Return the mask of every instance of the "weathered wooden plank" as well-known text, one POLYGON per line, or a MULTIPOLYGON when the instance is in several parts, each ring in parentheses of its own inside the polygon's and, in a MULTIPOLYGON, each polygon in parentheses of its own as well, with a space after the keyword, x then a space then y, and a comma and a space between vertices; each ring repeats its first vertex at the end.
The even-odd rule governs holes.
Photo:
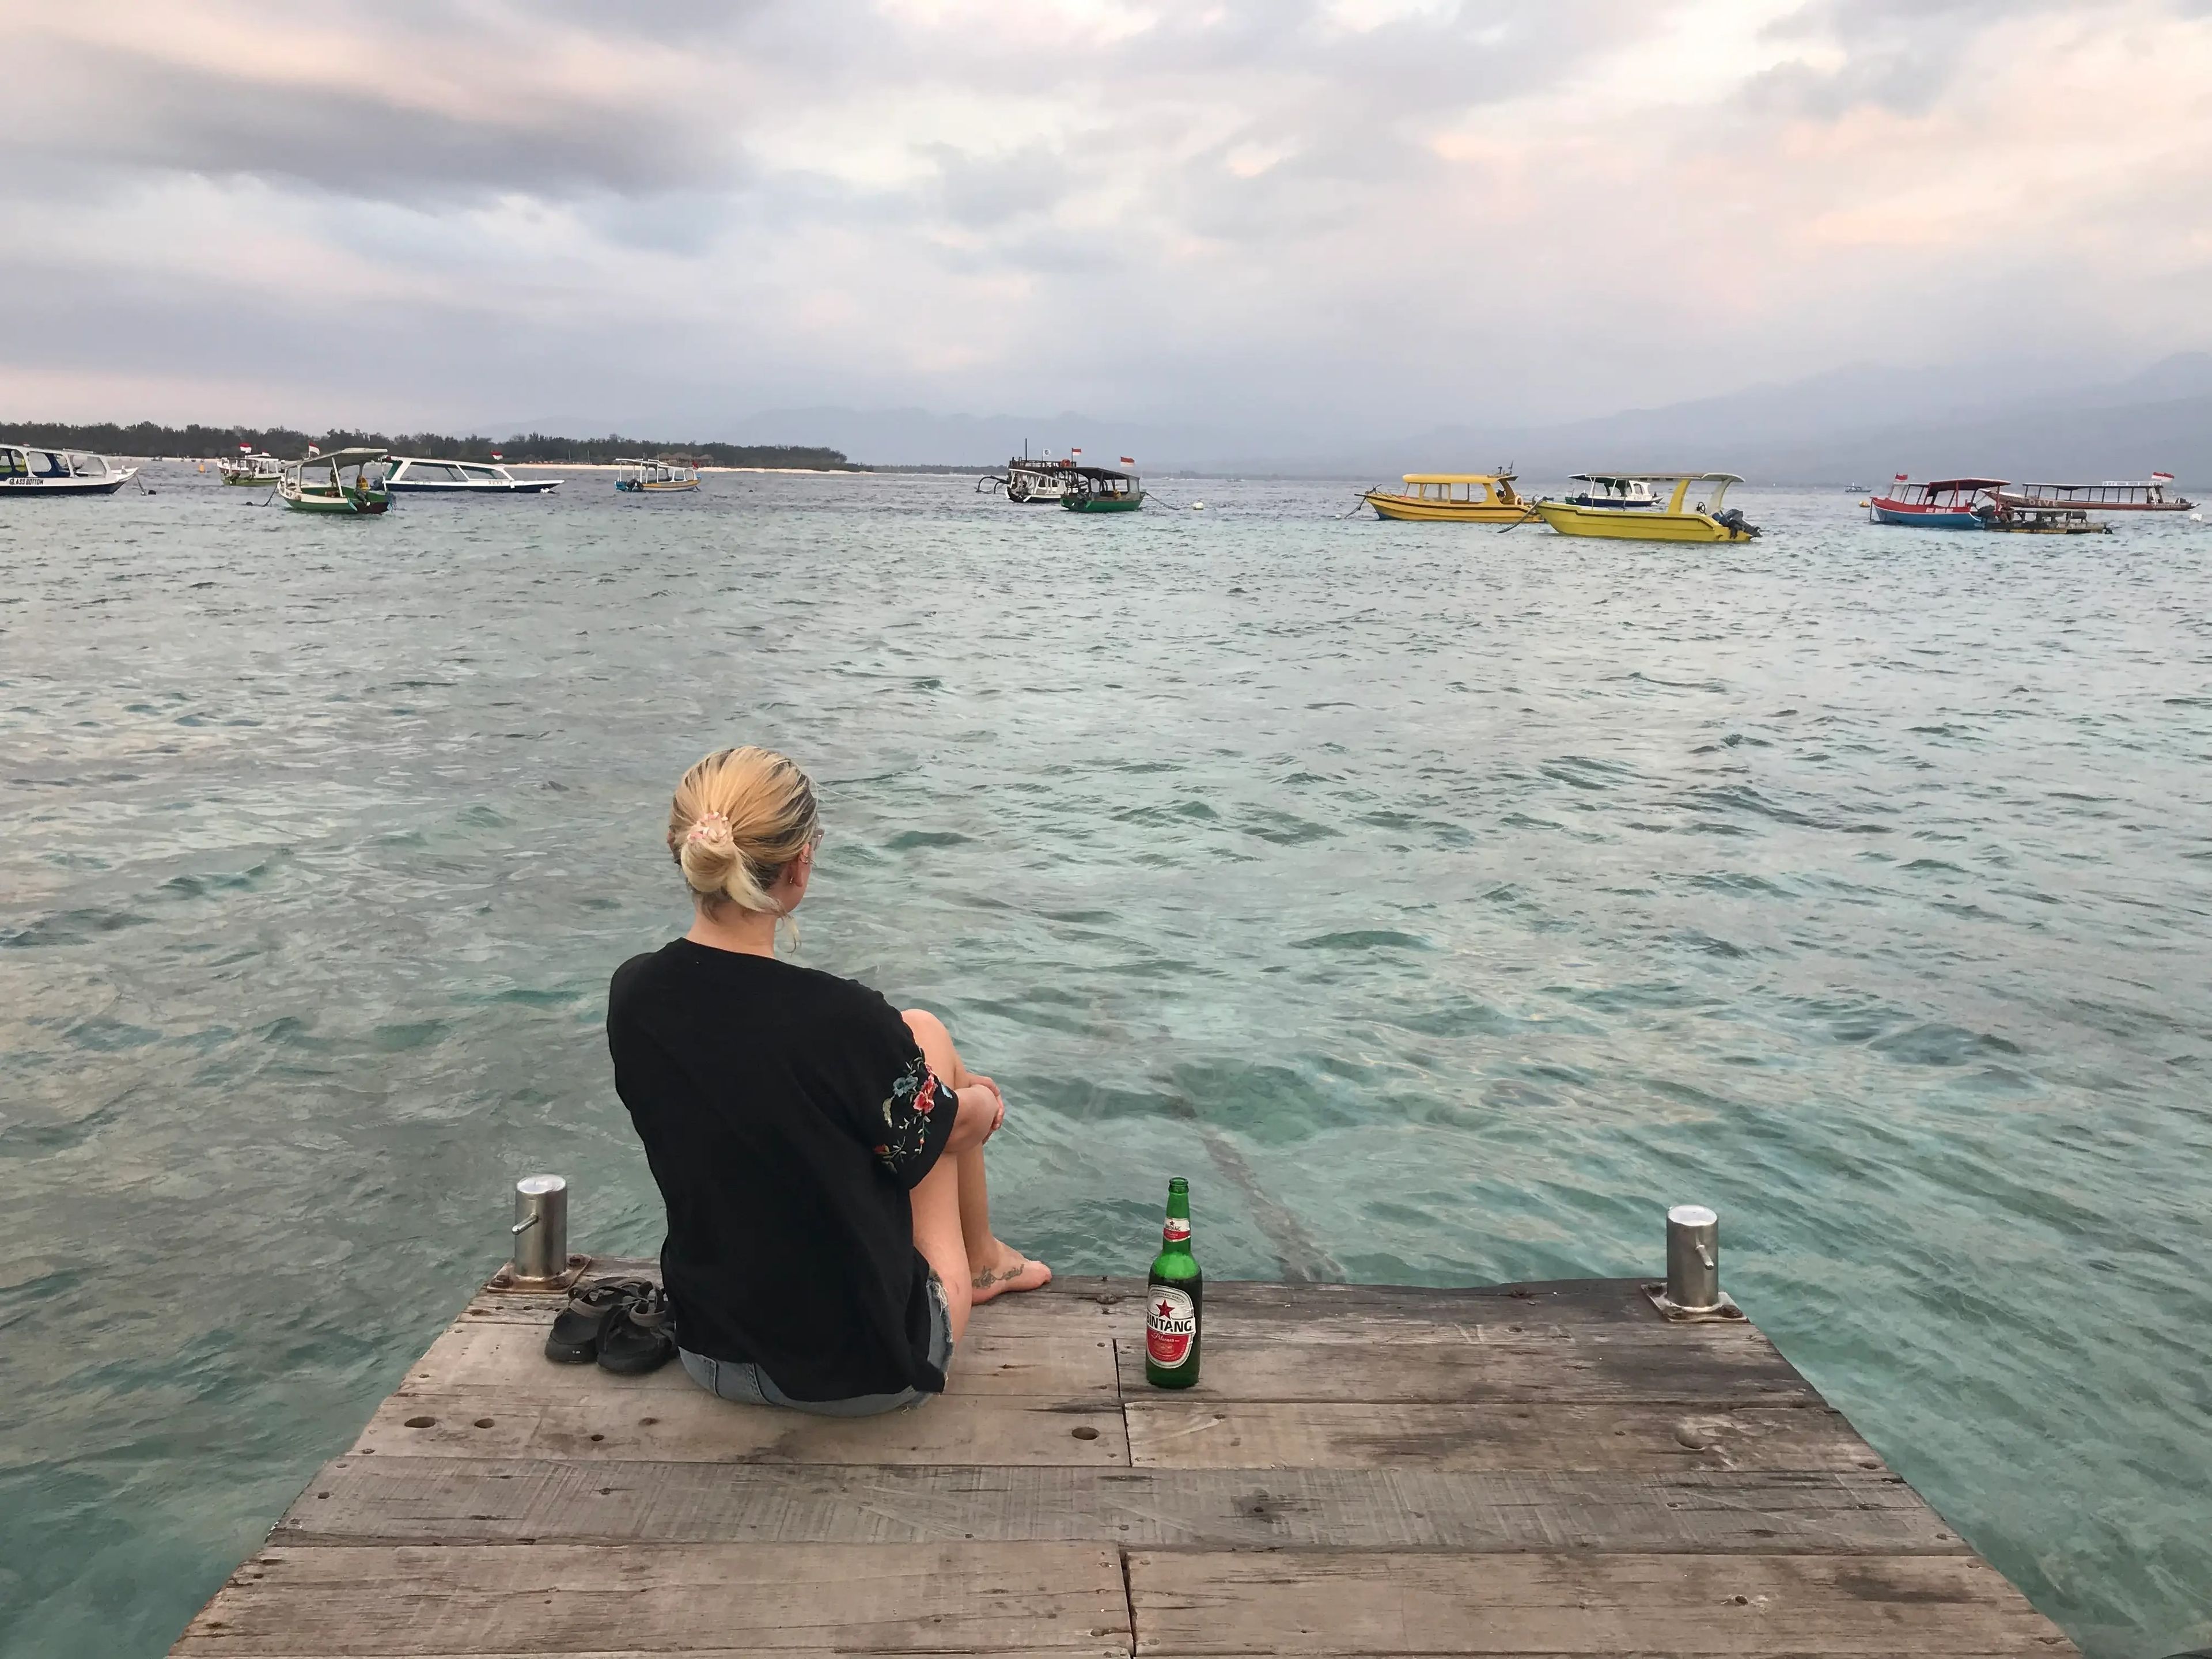
MULTIPOLYGON (((1203 1349, 1201 1382, 1189 1395, 1197 1400, 1298 1401, 1614 1401, 1708 1406, 1817 1402, 1818 1395, 1756 1331, 1738 1330, 1678 1344, 1671 1341, 1425 1343, 1351 1349, 1345 1345, 1237 1338, 1219 1340, 1210 1328, 1203 1349)), ((1116 1341, 1124 1396, 1136 1400, 1147 1393, 1141 1340, 1123 1339, 1116 1341)))
POLYGON ((723 1401, 688 1383, 684 1389, 593 1389, 588 1376, 567 1399, 541 1403, 495 1387, 434 1389, 411 1386, 383 1402, 351 1449, 357 1453, 416 1458, 507 1456, 565 1458, 600 1464, 613 1462, 998 1464, 1048 1463, 1127 1466, 1129 1461, 1124 1420, 1112 1399, 949 1394, 915 1408, 866 1419, 839 1419, 723 1401))
MULTIPOLYGON (((1638 1327, 1697 1332, 1731 1327, 1666 1327, 1632 1280, 1568 1281, 1537 1286, 1435 1288, 1218 1280, 1207 1285, 1207 1310, 1217 1321, 1264 1333, 1296 1332, 1304 1340, 1434 1340, 1425 1328, 1494 1329, 1503 1334, 1595 1335, 1638 1327)), ((1123 1334, 1141 1326, 1145 1282, 1137 1279, 1061 1275, 1041 1291, 1000 1297, 975 1310, 970 1331, 1009 1335, 1123 1334)), ((459 1322, 549 1323, 565 1298, 542 1293, 484 1291, 471 1300, 459 1322)), ((633 1273, 659 1280, 658 1263, 617 1261, 594 1266, 591 1278, 633 1273)))
POLYGON ((1158 1392, 1123 1404, 1133 1463, 1140 1468, 1374 1468, 1405 1466, 1438 1469, 1651 1472, 1698 1468, 1751 1470, 1882 1471, 1883 1462, 1838 1412, 1815 1405, 1707 1410, 1647 1404, 1474 1404, 1216 1401, 1158 1392))
POLYGON ((1411 1470, 1139 1470, 1073 1468, 751 1467, 741 1472, 697 1463, 633 1463, 614 1469, 568 1461, 349 1457, 329 1464, 279 1524, 271 1542, 285 1545, 698 1542, 920 1543, 934 1540, 1100 1542, 1133 1547, 1470 1551, 1585 1549, 1661 1552, 1960 1553, 1966 1547, 1894 1476, 1680 1471, 1666 1474, 1449 1474, 1411 1470))
MULTIPOLYGON (((564 1365, 545 1359, 543 1352, 544 1332, 540 1326, 503 1322, 463 1322, 443 1332, 407 1374, 401 1389, 497 1386, 525 1399, 554 1401, 621 1395, 702 1392, 679 1364, 672 1363, 644 1376, 621 1377, 592 1366, 564 1365)), ((1049 1395, 1110 1401, 1118 1395, 1115 1358, 1109 1338, 1103 1336, 1011 1337, 972 1332, 957 1348, 947 1379, 946 1397, 999 1395, 1049 1395)))
POLYGON ((238 1571, 172 1650, 182 1659, 252 1656, 633 1652, 662 1654, 711 1645, 743 1651, 978 1654, 1115 1650, 1128 1638, 1124 1590, 1115 1551, 1081 1545, 952 1543, 860 1547, 817 1545, 641 1545, 618 1549, 568 1547, 268 1549, 238 1571))
POLYGON ((1127 1562, 1139 1655, 1649 1654, 1730 1656, 1912 1654, 2073 1653, 2059 1632, 1986 1565, 1971 1556, 1848 1556, 1790 1555, 1229 1553, 1132 1552, 1127 1562))

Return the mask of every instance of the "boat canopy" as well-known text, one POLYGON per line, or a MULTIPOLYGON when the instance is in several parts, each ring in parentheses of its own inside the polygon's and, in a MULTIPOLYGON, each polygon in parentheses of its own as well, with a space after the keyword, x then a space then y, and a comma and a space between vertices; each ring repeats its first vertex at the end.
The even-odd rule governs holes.
POLYGON ((1077 476, 1095 480, 1133 480, 1138 476, 1133 473, 1112 469, 1079 465, 1065 468, 1077 476))
POLYGON ((1735 484, 1745 482, 1740 476, 1721 472, 1705 472, 1678 471, 1622 471, 1571 475, 1576 481, 1614 483, 1632 482, 1704 482, 1735 484))
POLYGON ((1402 482, 1408 484, 1489 484, 1511 478, 1513 474, 1402 474, 1402 482))
POLYGON ((307 457, 300 465, 312 466, 344 466, 371 464, 389 459, 389 452, 383 449, 362 447, 344 449, 307 457))
POLYGON ((1930 492, 1972 491, 2001 487, 2008 482, 2003 479, 1978 477, 1963 477, 1929 481, 1921 487, 1930 492))

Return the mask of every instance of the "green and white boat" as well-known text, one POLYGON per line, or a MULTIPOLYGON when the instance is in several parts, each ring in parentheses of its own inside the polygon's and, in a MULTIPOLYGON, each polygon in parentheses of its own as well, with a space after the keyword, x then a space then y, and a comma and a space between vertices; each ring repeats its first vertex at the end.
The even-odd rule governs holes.
POLYGON ((1066 510, 1084 513, 1114 513, 1135 511, 1141 507, 1146 496, 1138 477, 1133 473, 1103 468, 1083 466, 1066 469, 1066 483, 1060 502, 1066 510))
POLYGON ((305 512, 356 515, 381 514, 388 509, 391 499, 382 477, 390 455, 385 449, 355 448, 314 455, 285 465, 276 492, 289 509, 305 512))
POLYGON ((222 483, 228 486, 268 487, 280 483, 285 464, 273 455, 247 450, 234 459, 218 459, 217 464, 222 483))

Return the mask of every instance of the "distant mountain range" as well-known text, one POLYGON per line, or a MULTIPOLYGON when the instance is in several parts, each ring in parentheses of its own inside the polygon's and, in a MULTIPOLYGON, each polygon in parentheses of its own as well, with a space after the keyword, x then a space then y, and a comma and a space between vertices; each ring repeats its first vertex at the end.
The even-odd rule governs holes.
POLYGON ((808 444, 838 450, 865 464, 997 466, 1027 445, 1037 453, 1081 445, 1088 459, 1111 465, 1120 454, 1134 454, 1144 470, 1385 479, 1407 471, 1485 471, 1510 460, 1529 477, 1553 477, 1599 466, 1638 471, 1680 465, 1733 471, 1760 483, 1880 483, 1901 470, 1919 477, 1973 474, 2071 482, 2172 471, 2186 483, 2212 483, 2212 353, 2172 356, 2118 382, 2050 384, 2032 367, 1998 371, 1856 366, 1802 380, 1660 407, 1553 425, 1457 424, 1361 441, 1241 441, 1201 426, 1117 421, 1072 411, 1053 416, 944 416, 920 410, 777 409, 735 421, 726 438, 739 443, 808 444))

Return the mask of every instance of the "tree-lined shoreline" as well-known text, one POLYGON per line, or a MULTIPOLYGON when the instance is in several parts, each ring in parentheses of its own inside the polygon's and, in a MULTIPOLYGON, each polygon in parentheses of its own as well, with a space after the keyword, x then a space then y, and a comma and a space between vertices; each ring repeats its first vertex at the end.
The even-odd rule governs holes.
POLYGON ((189 425, 26 422, 0 425, 0 439, 121 455, 196 459, 222 459, 240 454, 242 446, 287 459, 303 458, 311 444, 325 452, 348 447, 376 447, 409 455, 523 465, 606 464, 630 457, 684 456, 714 466, 866 471, 837 450, 818 446, 760 446, 701 441, 674 442, 619 435, 583 439, 532 433, 501 440, 423 432, 393 435, 337 428, 318 434, 290 428, 189 425))

